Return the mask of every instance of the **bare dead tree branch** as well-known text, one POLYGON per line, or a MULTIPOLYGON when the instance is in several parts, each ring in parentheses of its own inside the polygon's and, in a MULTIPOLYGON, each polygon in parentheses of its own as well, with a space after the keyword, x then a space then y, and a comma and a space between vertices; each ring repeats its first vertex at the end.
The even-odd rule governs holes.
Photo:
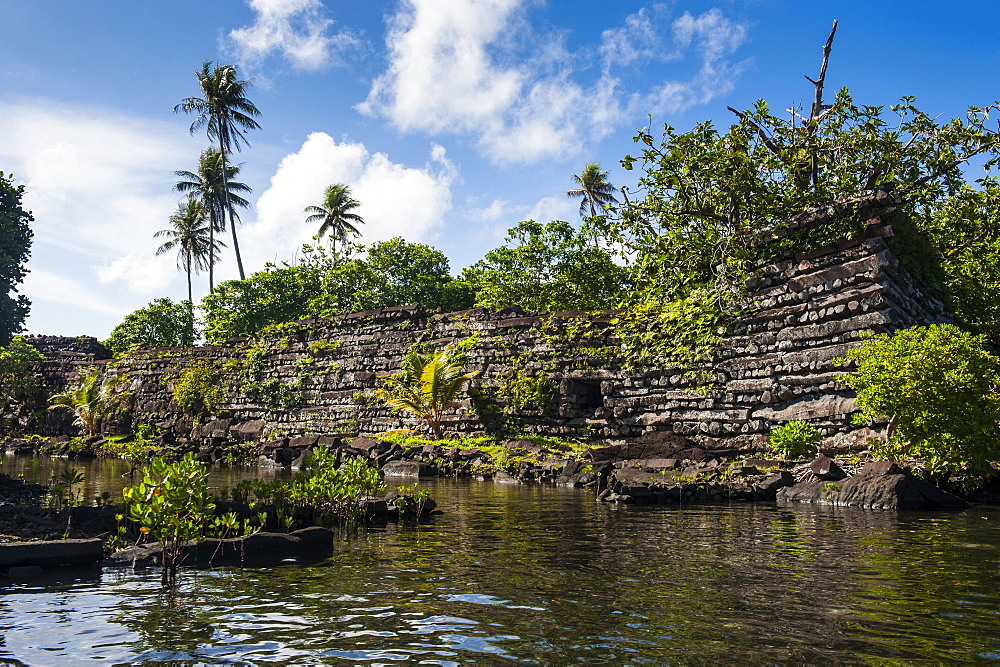
MULTIPOLYGON (((808 140, 811 145, 817 133, 820 123, 826 115, 827 108, 823 103, 823 92, 825 84, 825 78, 833 42, 839 21, 834 20, 831 31, 823 48, 823 58, 818 78, 814 80, 807 76, 805 78, 814 84, 815 93, 809 119, 805 124, 808 140)), ((810 182, 815 186, 818 181, 819 163, 814 146, 810 146, 811 159, 810 172, 810 182)))
POLYGON ((816 122, 825 108, 823 104, 823 93, 825 82, 825 78, 831 50, 838 24, 838 20, 834 20, 831 31, 825 44, 823 50, 823 57, 820 72, 817 80, 814 80, 807 76, 805 78, 815 85, 815 95, 810 115, 810 122, 816 122))

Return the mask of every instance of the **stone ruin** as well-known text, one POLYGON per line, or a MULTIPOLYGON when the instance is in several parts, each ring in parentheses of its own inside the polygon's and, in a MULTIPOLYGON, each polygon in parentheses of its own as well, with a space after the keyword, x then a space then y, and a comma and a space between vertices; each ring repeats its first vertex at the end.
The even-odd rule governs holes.
POLYGON ((95 340, 87 338, 27 337, 48 359, 39 365, 42 387, 36 400, 16 405, 6 417, 21 432, 54 436, 78 434, 65 411, 44 411, 46 397, 70 383, 82 368, 97 364, 133 395, 127 412, 105 429, 126 432, 140 424, 152 424, 165 443, 192 446, 221 455, 231 446, 243 444, 268 451, 302 449, 348 437, 376 435, 390 430, 415 428, 414 423, 374 399, 379 377, 398 371, 403 356, 416 342, 432 348, 463 341, 467 370, 478 371, 469 396, 454 407, 446 423, 451 433, 473 436, 498 432, 587 438, 612 444, 658 433, 683 435, 706 445, 736 447, 760 445, 773 428, 791 419, 805 419, 827 435, 855 432, 853 393, 835 380, 841 370, 831 363, 859 340, 860 334, 949 321, 944 304, 929 296, 886 247, 887 227, 873 226, 864 237, 769 266, 744 315, 737 318, 710 368, 713 382, 699 394, 698 380, 679 368, 626 368, 615 354, 620 345, 611 322, 615 313, 525 313, 514 307, 493 313, 481 309, 442 314, 415 307, 390 308, 290 323, 257 340, 235 339, 224 345, 146 350, 115 360, 95 340), (195 361, 209 361, 218 371, 224 398, 211 415, 186 415, 171 393, 184 367, 195 361), (501 389, 512 375, 546 378, 551 391, 543 405, 512 405, 501 389), (254 372, 248 376, 248 354, 254 355, 254 372))

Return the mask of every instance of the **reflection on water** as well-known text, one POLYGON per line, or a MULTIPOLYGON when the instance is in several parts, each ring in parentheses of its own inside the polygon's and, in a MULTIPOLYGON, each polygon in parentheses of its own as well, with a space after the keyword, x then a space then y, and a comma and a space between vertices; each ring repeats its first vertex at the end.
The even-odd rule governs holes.
POLYGON ((432 494, 446 513, 427 525, 374 530, 337 544, 336 555, 322 567, 185 572, 180 593, 162 594, 157 573, 104 572, 96 579, 7 583, 0 601, 0 654, 34 664, 79 661, 304 662, 321 663, 410 661, 431 664, 530 662, 628 664, 702 661, 755 662, 817 662, 881 660, 983 661, 1000 656, 1000 510, 978 508, 959 514, 870 512, 849 509, 781 508, 771 505, 695 506, 681 508, 609 506, 596 503, 587 492, 541 487, 440 481, 432 484, 432 494))
MULTIPOLYGON (((90 504, 94 504, 94 498, 107 491, 117 500, 122 488, 133 483, 129 478, 130 466, 125 460, 114 458, 94 458, 72 459, 65 457, 44 457, 22 456, 9 453, 0 455, 0 473, 47 485, 54 476, 58 477, 68 466, 83 470, 85 480, 80 489, 82 498, 90 504)), ((287 477, 291 474, 288 469, 250 466, 233 466, 213 465, 209 467, 208 483, 210 490, 216 491, 224 487, 233 488, 241 479, 287 477)))

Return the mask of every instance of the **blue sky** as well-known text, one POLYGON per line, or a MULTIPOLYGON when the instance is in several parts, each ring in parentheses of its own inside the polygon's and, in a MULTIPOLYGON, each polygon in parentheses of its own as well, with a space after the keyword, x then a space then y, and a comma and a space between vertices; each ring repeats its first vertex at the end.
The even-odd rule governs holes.
MULTIPOLYGON (((315 231, 304 223, 303 206, 319 203, 328 184, 346 182, 362 204, 364 243, 400 236, 431 244, 449 255, 454 273, 502 242, 506 229, 524 218, 578 220, 577 204, 563 195, 586 162, 600 161, 615 185, 633 185, 636 176, 623 171, 618 161, 634 147, 630 137, 649 120, 685 129, 700 120, 731 121, 726 106, 745 108, 761 97, 777 109, 808 102, 813 91, 802 75, 815 76, 832 19, 841 21, 827 77, 829 93, 846 84, 863 104, 890 104, 903 95, 917 95, 920 108, 949 118, 997 99, 1000 3, 974 1, 949 10, 941 2, 783 2, 763 0, 665 3, 534 0, 413 0, 359 3, 312 0, 174 0, 170 2, 81 2, 77 0, 0 0, 0 169, 27 186, 25 203, 35 214, 31 272, 21 289, 34 302, 27 326, 31 333, 106 336, 124 315, 160 296, 183 299, 187 288, 171 257, 154 258, 156 230, 164 229, 178 201, 173 170, 194 169, 207 138, 187 132, 191 118, 171 113, 177 101, 199 93, 194 72, 204 60, 237 64, 242 77, 255 80, 250 97, 262 111, 262 130, 249 135, 252 146, 237 157, 254 192, 238 232, 248 272, 261 269, 267 261, 290 260, 315 231)), ((237 278, 235 263, 228 253, 217 270, 218 279, 237 278)), ((207 277, 196 277, 196 295, 207 292, 207 277)))

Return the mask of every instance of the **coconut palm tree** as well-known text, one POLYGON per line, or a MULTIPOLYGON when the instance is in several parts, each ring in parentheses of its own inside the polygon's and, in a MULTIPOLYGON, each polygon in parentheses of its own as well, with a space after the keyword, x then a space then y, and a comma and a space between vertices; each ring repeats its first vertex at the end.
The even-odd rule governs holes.
MULTIPOLYGON (((223 175, 221 153, 212 146, 201 153, 197 173, 185 170, 175 171, 175 175, 183 179, 174 185, 174 190, 197 198, 207 211, 211 224, 209 228, 209 245, 215 248, 214 232, 225 232, 227 206, 232 205, 234 217, 237 221, 240 217, 235 212, 235 207, 245 208, 249 206, 249 202, 238 194, 251 192, 251 188, 244 183, 236 181, 240 170, 240 165, 228 164, 223 175)), ((209 265, 209 291, 214 293, 214 264, 217 258, 213 258, 209 265)))
POLYGON ((580 215, 583 216, 589 206, 591 216, 597 215, 597 208, 603 209, 611 203, 619 203, 614 194, 616 189, 607 181, 608 171, 602 171, 598 163, 586 164, 581 175, 572 174, 572 180, 581 188, 566 191, 566 195, 570 197, 582 197, 580 208, 580 215))
POLYGON ((231 65, 213 66, 211 61, 204 61, 202 68, 196 72, 203 97, 188 97, 174 107, 174 112, 197 113, 190 129, 192 134, 205 126, 209 140, 217 140, 222 163, 223 195, 226 202, 225 211, 229 216, 233 242, 240 278, 246 279, 236 233, 232 202, 226 182, 228 171, 228 155, 232 150, 241 151, 241 144, 249 145, 244 135, 244 131, 261 128, 255 119, 261 114, 254 104, 247 98, 246 93, 252 85, 251 80, 238 80, 236 67, 231 65))
POLYGON ((349 187, 343 184, 333 184, 326 188, 323 202, 321 206, 307 206, 303 212, 311 214, 306 218, 306 223, 321 223, 317 236, 322 237, 329 232, 332 244, 339 241, 346 246, 349 234, 357 236, 361 234, 355 225, 364 224, 363 218, 357 214, 350 211, 360 206, 360 202, 352 198, 349 187))
POLYGON ((441 439, 443 435, 443 412, 455 402, 463 385, 475 376, 477 372, 465 372, 461 363, 457 360, 454 347, 448 346, 438 352, 422 355, 412 348, 404 358, 400 373, 384 378, 387 403, 392 407, 403 410, 424 421, 429 426, 435 439, 441 439))
POLYGON ((100 371, 96 368, 90 368, 77 382, 49 399, 49 410, 61 408, 73 410, 74 416, 74 424, 80 427, 88 438, 99 434, 102 420, 117 411, 129 397, 128 393, 115 392, 115 379, 108 377, 99 383, 100 371))
POLYGON ((207 212, 200 200, 192 197, 178 204, 178 210, 169 219, 173 228, 157 231, 153 237, 169 237, 154 253, 159 256, 177 248, 177 268, 186 272, 188 292, 188 308, 191 315, 191 325, 193 330, 193 305, 191 274, 201 270, 210 269, 218 257, 219 248, 222 244, 211 237, 211 226, 207 212))

